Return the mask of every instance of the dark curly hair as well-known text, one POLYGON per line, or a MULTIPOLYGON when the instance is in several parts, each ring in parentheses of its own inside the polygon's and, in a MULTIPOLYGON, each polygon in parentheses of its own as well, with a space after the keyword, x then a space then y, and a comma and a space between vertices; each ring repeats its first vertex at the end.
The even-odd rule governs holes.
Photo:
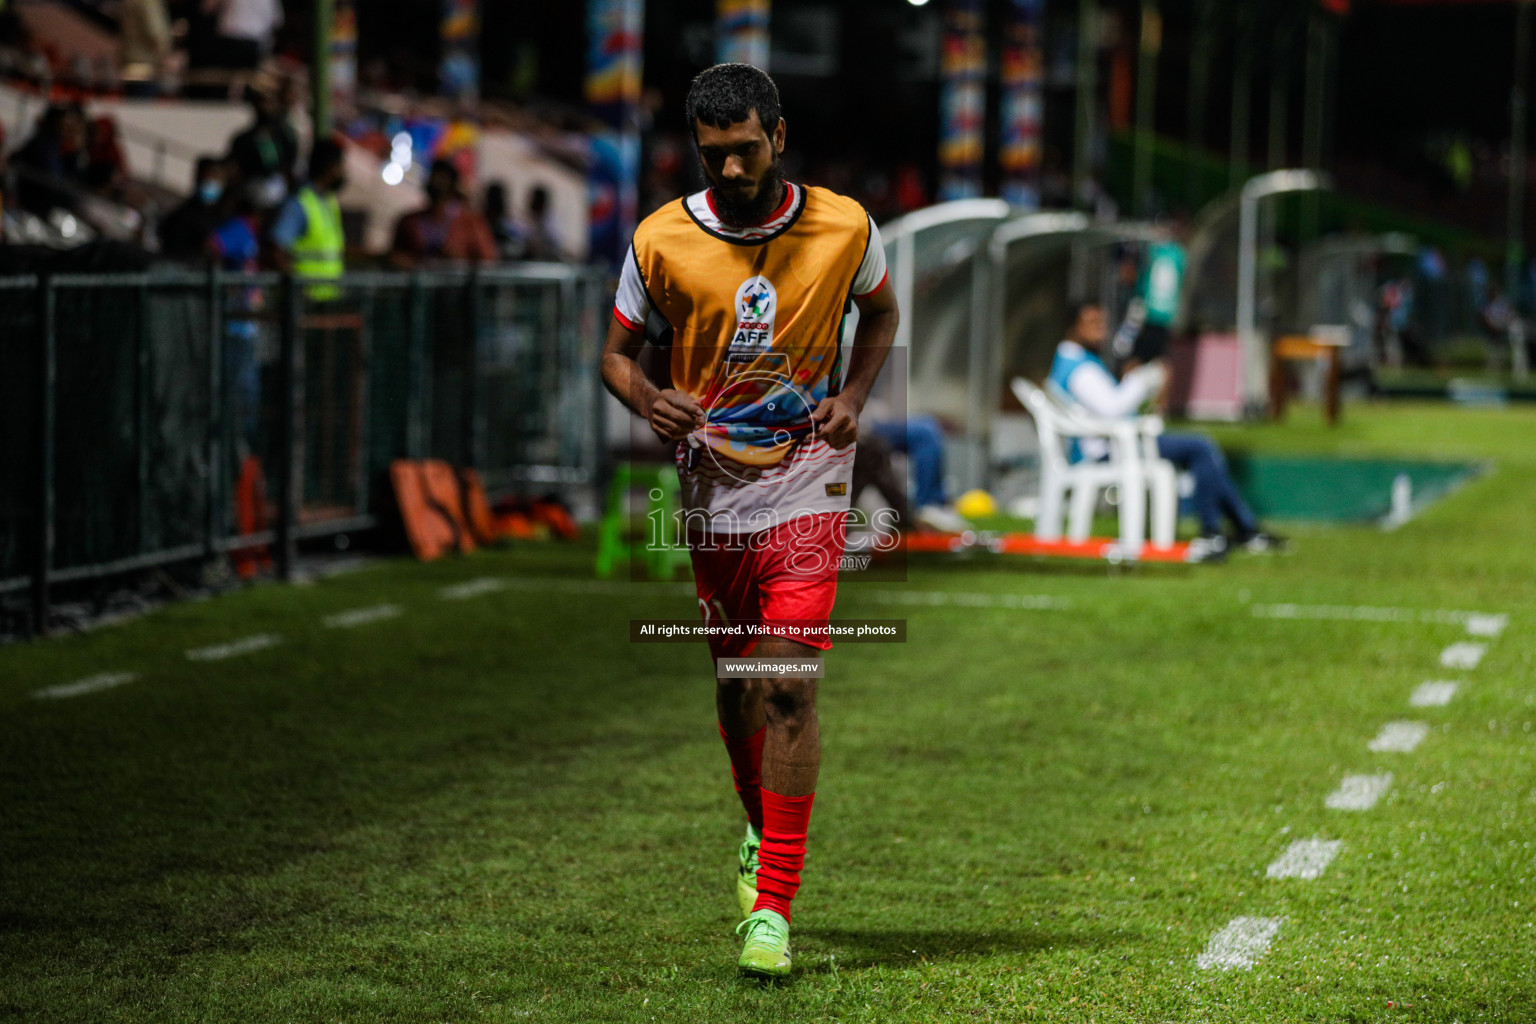
POLYGON ((697 138, 697 124, 701 122, 722 129, 747 120, 754 109, 765 132, 771 136, 782 116, 779 95, 776 85, 766 73, 751 65, 740 63, 716 64, 699 73, 691 83, 686 103, 686 113, 690 132, 697 138))

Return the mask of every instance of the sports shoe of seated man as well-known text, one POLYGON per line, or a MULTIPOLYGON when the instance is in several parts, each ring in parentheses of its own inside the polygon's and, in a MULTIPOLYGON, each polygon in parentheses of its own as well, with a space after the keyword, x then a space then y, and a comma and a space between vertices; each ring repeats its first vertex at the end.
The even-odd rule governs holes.
POLYGON ((1190 563, 1219 564, 1226 561, 1229 549, 1228 539, 1223 533, 1201 534, 1189 542, 1185 560, 1190 563))
POLYGON ((1233 545, 1249 553, 1273 553, 1285 551, 1289 545, 1289 541, 1287 537, 1261 530, 1234 537, 1232 541, 1233 545))
POLYGON ((940 532, 960 533, 972 529, 972 524, 953 510, 945 506, 930 504, 918 508, 915 513, 916 520, 923 525, 940 532))

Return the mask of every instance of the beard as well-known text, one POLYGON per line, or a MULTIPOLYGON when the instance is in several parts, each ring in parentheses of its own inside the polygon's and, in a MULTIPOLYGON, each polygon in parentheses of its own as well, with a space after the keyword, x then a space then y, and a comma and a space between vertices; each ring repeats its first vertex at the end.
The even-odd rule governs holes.
POLYGON ((759 182, 755 195, 750 199, 740 199, 719 185, 713 186, 712 195, 715 208, 722 220, 729 224, 740 226, 762 223, 784 199, 784 178, 781 155, 775 153, 772 163, 759 182))

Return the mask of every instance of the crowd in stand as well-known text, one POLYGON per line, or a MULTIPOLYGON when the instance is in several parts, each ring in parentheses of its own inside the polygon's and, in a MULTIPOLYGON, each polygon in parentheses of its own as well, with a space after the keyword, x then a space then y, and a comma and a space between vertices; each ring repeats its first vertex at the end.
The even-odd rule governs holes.
POLYGON ((12 5, 0 0, 0 61, 12 72, 37 80, 67 81, 76 86, 136 96, 155 96, 179 91, 189 96, 217 96, 238 88, 276 52, 285 20, 282 0, 117 0, 111 4, 93 0, 76 0, 76 14, 84 25, 116 30, 116 47, 83 47, 75 51, 46 34, 36 35, 31 24, 12 5))
MULTIPOLYGON (((184 261, 219 260, 229 269, 290 268, 305 240, 319 230, 342 237, 335 197, 345 183, 344 149, 334 139, 319 139, 301 169, 298 136, 286 117, 292 97, 280 89, 253 98, 254 119, 250 126, 232 138, 226 155, 199 159, 193 193, 163 221, 159 238, 162 255, 184 261), (319 220, 337 221, 319 227, 319 220)), ((399 218, 385 262, 395 268, 518 260, 557 260, 566 258, 551 229, 547 192, 533 188, 524 216, 515 216, 508 208, 506 185, 491 182, 478 209, 466 196, 456 164, 441 158, 432 163, 425 183, 426 205, 399 218)))
MULTIPOLYGON (((289 115, 296 98, 291 83, 283 82, 249 95, 253 120, 230 139, 225 153, 204 155, 196 161, 191 194, 160 219, 157 230, 141 241, 168 260, 199 263, 215 262, 230 270, 286 269, 293 264, 295 250, 313 242, 318 231, 340 246, 344 238, 337 195, 345 184, 345 144, 322 137, 306 156, 289 115)), ((552 228, 549 195, 543 188, 531 188, 523 211, 512 210, 505 182, 490 182, 476 205, 465 191, 458 166, 446 159, 432 161, 424 186, 426 205, 399 218, 382 264, 403 269, 451 264, 570 259, 552 228)), ((5 202, 45 220, 64 212, 91 224, 90 196, 133 207, 144 199, 129 178, 115 124, 110 117, 88 118, 79 103, 52 105, 37 121, 30 137, 10 155, 12 188, 6 191, 5 202)), ((341 259, 381 261, 353 246, 336 255, 341 259)), ((0 127, 0 155, 6 149, 0 127)))

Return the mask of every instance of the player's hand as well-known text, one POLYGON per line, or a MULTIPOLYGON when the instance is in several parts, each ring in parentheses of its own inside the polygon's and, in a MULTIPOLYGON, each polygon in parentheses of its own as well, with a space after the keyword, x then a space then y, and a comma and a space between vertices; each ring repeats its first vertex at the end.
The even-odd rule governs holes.
POLYGON ((845 395, 838 395, 821 400, 811 412, 811 421, 817 435, 836 451, 846 448, 857 439, 859 410, 851 398, 845 395))
POLYGON ((664 389, 659 392, 652 402, 647 419, 653 431, 663 441, 680 441, 695 429, 704 426, 706 421, 703 408, 692 396, 674 389, 664 389))

